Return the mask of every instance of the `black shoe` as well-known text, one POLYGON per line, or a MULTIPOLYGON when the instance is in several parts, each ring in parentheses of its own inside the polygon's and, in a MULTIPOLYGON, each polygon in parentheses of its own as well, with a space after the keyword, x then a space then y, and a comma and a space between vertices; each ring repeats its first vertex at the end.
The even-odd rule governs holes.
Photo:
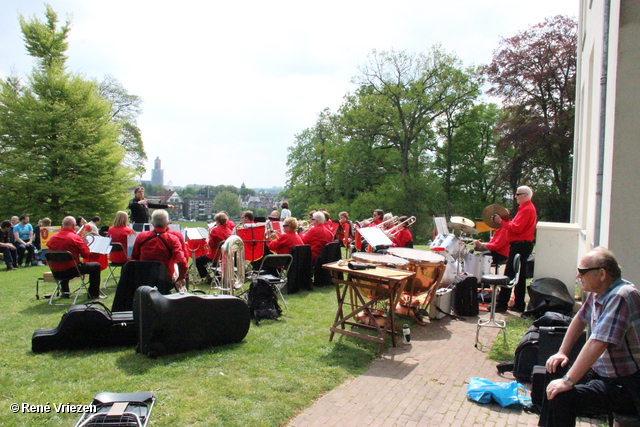
POLYGON ((17 269, 22 268, 22 267, 21 265, 16 263, 15 265, 14 263, 14 268, 17 269))
POLYGON ((519 313, 523 313, 525 310, 525 308, 521 306, 512 305, 514 306, 509 306, 508 309, 510 311, 518 312, 519 313))
POLYGON ((102 294, 100 294, 97 296, 92 296, 88 294, 88 299, 94 300, 103 299, 107 298, 107 296, 102 294))
POLYGON ((71 295, 70 292, 62 292, 61 294, 61 298, 69 299, 71 295))

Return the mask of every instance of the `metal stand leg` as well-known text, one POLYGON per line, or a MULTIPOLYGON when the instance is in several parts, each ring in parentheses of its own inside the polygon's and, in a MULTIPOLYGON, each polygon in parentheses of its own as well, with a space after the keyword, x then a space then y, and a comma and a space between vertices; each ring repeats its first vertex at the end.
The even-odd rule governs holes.
POLYGON ((507 348, 506 333, 506 321, 499 319, 495 319, 495 313, 497 293, 497 287, 500 285, 491 285, 492 290, 491 305, 490 317, 487 319, 482 318, 478 319, 477 326, 476 335, 475 346, 477 349, 479 344, 483 345, 479 341, 479 332, 482 327, 498 328, 502 330, 503 335, 504 347, 507 348))

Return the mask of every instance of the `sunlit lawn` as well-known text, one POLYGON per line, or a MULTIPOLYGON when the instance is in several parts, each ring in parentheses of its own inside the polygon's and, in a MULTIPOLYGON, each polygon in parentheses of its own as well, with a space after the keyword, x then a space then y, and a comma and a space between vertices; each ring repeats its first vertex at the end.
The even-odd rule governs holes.
MULTIPOLYGON (((153 426, 197 425, 216 426, 281 426, 320 396, 348 379, 364 372, 375 357, 377 346, 362 340, 340 337, 329 343, 329 328, 335 314, 335 289, 329 287, 287 296, 290 310, 278 321, 263 320, 258 327, 253 324, 247 336, 242 343, 162 357, 154 360, 135 352, 134 348, 90 349, 72 352, 61 351, 39 354, 31 353, 31 337, 35 329, 55 327, 68 307, 48 305, 46 300, 35 300, 35 279, 48 271, 48 267, 33 267, 7 272, 1 266, 0 277, 0 320, 2 327, 0 338, 0 383, 2 405, 0 424, 7 426, 39 425, 72 426, 80 417, 76 414, 12 414, 8 408, 11 403, 41 405, 57 403, 88 404, 94 395, 102 391, 119 392, 153 391, 159 397, 150 419, 153 426)), ((115 289, 106 289, 110 306, 115 289)))

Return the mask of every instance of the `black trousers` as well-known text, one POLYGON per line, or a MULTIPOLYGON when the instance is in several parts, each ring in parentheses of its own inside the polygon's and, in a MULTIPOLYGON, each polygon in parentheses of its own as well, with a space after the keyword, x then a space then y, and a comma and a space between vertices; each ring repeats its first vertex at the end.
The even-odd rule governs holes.
MULTIPOLYGON (((525 241, 512 242, 510 246, 509 258, 505 267, 505 275, 512 279, 515 277, 515 271, 513 265, 513 261, 516 254, 520 254, 520 270, 519 279, 515 287, 515 298, 514 307, 523 310, 525 309, 526 280, 527 272, 527 261, 533 249, 533 242, 525 241)), ((506 308, 511 296, 512 288, 502 288, 498 296, 496 306, 506 308)))
MULTIPOLYGON (((88 291, 90 298, 97 298, 100 294, 100 273, 101 271, 99 262, 89 262, 87 263, 83 263, 77 264, 81 274, 89 274, 89 282, 90 282, 88 291)), ((62 292, 69 293, 69 280, 78 276, 78 271, 74 268, 73 268, 62 271, 56 271, 55 274, 57 278, 63 278, 60 282, 62 292)))
POLYGON ((196 258, 195 261, 198 272, 200 277, 203 278, 208 276, 208 272, 207 271, 206 266, 209 262, 213 261, 205 255, 196 258))
POLYGON ((4 246, 3 245, 0 249, 2 251, 4 258, 4 260, 7 266, 12 266, 17 263, 17 253, 16 249, 12 249, 8 247, 4 246))
POLYGON ((558 394, 553 400, 548 400, 545 392, 538 426, 551 427, 573 427, 576 423, 576 416, 597 416, 613 412, 636 413, 636 407, 635 400, 640 396, 640 374, 635 374, 629 377, 614 380, 610 379, 594 379, 582 384, 577 384, 570 390, 558 394))

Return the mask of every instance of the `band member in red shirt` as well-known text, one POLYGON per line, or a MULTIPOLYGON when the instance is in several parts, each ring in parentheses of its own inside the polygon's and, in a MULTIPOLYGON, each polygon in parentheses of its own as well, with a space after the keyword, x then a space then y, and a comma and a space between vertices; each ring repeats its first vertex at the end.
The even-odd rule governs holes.
POLYGON ((398 232, 392 240, 392 247, 408 247, 413 248, 413 239, 412 235, 407 226, 402 223, 408 219, 408 216, 403 216, 398 219, 399 223, 398 228, 398 232))
POLYGON ((213 217, 217 225, 209 230, 209 235, 207 242, 208 250, 206 254, 196 258, 196 267, 201 278, 206 278, 206 283, 210 284, 213 279, 208 273, 206 265, 211 262, 217 264, 220 255, 220 251, 219 247, 221 243, 225 241, 228 237, 232 235, 232 231, 226 226, 228 218, 226 214, 222 212, 220 212, 213 217))
MULTIPOLYGON (((54 234, 48 241, 48 247, 50 251, 67 251, 71 253, 76 263, 81 274, 88 274, 90 282, 88 292, 90 299, 97 299, 102 297, 100 293, 100 264, 96 262, 80 262, 80 256, 84 259, 88 259, 90 255, 90 249, 82 238, 75 231, 76 221, 72 216, 68 216, 63 219, 61 230, 54 234)), ((59 262, 51 262, 50 267, 59 277, 67 277, 71 279, 78 276, 78 271, 75 267, 73 262, 57 263, 59 262)), ((69 298, 69 280, 61 280, 60 283, 63 297, 69 298)))
MULTIPOLYGON (((296 219, 292 217, 288 217, 283 222, 283 232, 274 240, 267 243, 267 246, 272 253, 279 254, 290 254, 294 246, 302 245, 304 244, 302 238, 297 233, 298 224, 296 219)), ((272 233, 272 238, 275 233, 272 233)))
POLYGON ((128 235, 135 234, 135 231, 128 226, 128 216, 126 212, 122 211, 117 211, 113 224, 108 230, 108 237, 111 237, 112 242, 121 244, 124 250, 123 252, 113 252, 108 255, 111 262, 123 264, 128 261, 128 251, 127 253, 128 245, 128 235))
POLYGON ((511 288, 502 287, 498 296, 495 312, 503 312, 509 309, 514 311, 523 312, 525 308, 526 279, 527 275, 527 260, 533 249, 533 243, 537 220, 537 216, 536 209, 531 200, 533 193, 531 189, 527 186, 522 186, 517 189, 515 196, 516 200, 519 205, 518 213, 515 216, 512 221, 504 221, 499 215, 495 215, 492 219, 509 233, 507 239, 510 245, 509 257, 505 269, 505 274, 513 279, 515 276, 513 261, 516 254, 520 254, 520 269, 519 280, 515 287, 515 300, 513 306, 508 307, 508 303, 512 292, 511 288))
POLYGON ((163 210, 157 210, 153 212, 151 219, 154 229, 140 233, 137 237, 132 251, 131 260, 154 261, 160 262, 166 266, 169 277, 177 276, 177 280, 175 280, 175 285, 178 290, 184 289, 185 285, 185 281, 188 265, 186 260, 182 243, 179 238, 171 233, 166 232, 169 222, 168 213, 163 210), (178 271, 176 275, 174 267, 177 263, 178 271))
POLYGON ((312 227, 302 237, 304 244, 308 244, 311 246, 312 256, 312 261, 315 261, 320 255, 325 245, 333 241, 333 234, 323 225, 325 221, 325 215, 319 211, 314 213, 311 222, 312 227))

